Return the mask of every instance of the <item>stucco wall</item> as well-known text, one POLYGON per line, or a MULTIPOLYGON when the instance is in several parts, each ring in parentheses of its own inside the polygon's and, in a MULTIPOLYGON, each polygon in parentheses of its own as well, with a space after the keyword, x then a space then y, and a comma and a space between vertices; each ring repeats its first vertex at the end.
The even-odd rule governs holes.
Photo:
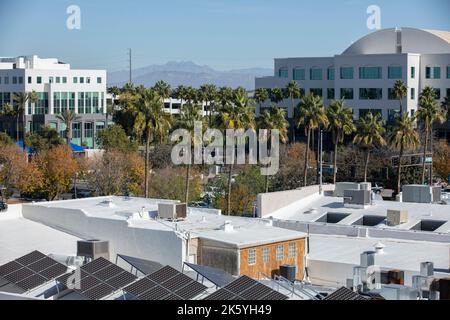
POLYGON ((185 254, 185 241, 177 237, 173 231, 155 230, 129 226, 127 221, 123 220, 117 220, 94 217, 87 216, 82 210, 54 208, 39 206, 23 205, 23 216, 28 219, 33 220, 85 239, 95 239, 108 240, 110 243, 110 258, 115 259, 117 253, 139 257, 145 259, 157 261, 164 265, 169 265, 179 270, 181 270, 185 254))

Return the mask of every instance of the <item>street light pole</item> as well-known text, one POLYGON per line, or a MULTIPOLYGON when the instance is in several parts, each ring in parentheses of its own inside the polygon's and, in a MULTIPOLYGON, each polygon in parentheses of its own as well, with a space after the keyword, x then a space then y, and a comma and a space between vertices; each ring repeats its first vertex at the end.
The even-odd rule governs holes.
POLYGON ((319 162, 320 160, 319 167, 320 165, 319 174, 319 194, 322 194, 323 192, 323 185, 322 187, 323 181, 323 130, 320 130, 320 145, 319 162))

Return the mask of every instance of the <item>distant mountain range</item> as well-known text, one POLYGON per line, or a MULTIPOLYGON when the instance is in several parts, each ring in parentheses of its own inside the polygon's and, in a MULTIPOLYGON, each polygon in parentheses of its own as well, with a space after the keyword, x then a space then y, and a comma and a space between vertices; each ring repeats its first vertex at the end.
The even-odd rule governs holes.
MULTIPOLYGON (((173 61, 162 65, 152 65, 133 70, 133 83, 137 85, 153 86, 157 81, 162 80, 170 84, 173 88, 182 85, 197 87, 197 88, 206 83, 214 84, 220 87, 225 86, 236 87, 241 86, 253 91, 255 83, 255 77, 269 76, 273 74, 273 70, 268 68, 255 68, 239 69, 227 71, 219 71, 207 66, 201 66, 191 62, 177 62, 173 61)), ((108 86, 121 86, 129 81, 129 71, 125 70, 124 71, 108 72, 108 86)))

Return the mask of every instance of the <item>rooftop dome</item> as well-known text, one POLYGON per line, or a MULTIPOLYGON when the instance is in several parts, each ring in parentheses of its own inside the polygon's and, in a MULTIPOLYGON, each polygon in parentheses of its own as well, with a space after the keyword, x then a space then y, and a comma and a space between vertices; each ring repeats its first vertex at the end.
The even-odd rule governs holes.
POLYGON ((450 31, 429 30, 412 28, 391 28, 389 29, 383 29, 369 34, 358 40, 343 52, 343 55, 381 54, 409 53, 426 54, 450 54, 450 31))

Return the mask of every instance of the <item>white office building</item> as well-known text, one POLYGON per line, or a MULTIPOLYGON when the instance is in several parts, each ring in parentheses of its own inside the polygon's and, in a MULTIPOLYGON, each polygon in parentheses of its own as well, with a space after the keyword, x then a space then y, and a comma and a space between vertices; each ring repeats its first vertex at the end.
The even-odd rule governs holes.
MULTIPOLYGON (((13 93, 36 91, 40 100, 36 103, 29 103, 25 111, 28 131, 38 131, 42 125, 48 125, 56 129, 63 135, 66 128, 55 116, 65 110, 71 110, 80 115, 80 119, 73 123, 73 143, 91 148, 95 148, 95 135, 97 130, 105 127, 106 99, 106 70, 85 70, 71 69, 70 64, 62 62, 57 59, 44 59, 34 56, 23 56, 12 58, 0 58, 0 110, 6 102, 14 106, 13 93)), ((6 132, 12 136, 16 137, 15 121, 7 117, 0 117, 0 131, 6 132)))
MULTIPOLYGON (((403 103, 403 108, 412 114, 417 110, 419 94, 425 86, 432 86, 436 91, 437 97, 441 102, 446 96, 450 96, 450 32, 408 28, 396 29, 392 28, 373 32, 355 42, 341 54, 330 57, 287 58, 275 59, 274 68, 275 76, 256 78, 256 88, 284 88, 289 81, 295 80, 306 93, 312 92, 323 97, 325 105, 329 105, 332 99, 345 99, 347 105, 354 109, 354 118, 357 119, 369 111, 381 113, 385 120, 392 119, 395 112, 399 111, 399 103, 390 91, 396 80, 402 80, 408 85, 408 94, 403 103)), ((294 112, 289 98, 279 104, 288 108, 288 118, 293 118, 294 112)), ((257 116, 261 112, 257 107, 257 116)))

